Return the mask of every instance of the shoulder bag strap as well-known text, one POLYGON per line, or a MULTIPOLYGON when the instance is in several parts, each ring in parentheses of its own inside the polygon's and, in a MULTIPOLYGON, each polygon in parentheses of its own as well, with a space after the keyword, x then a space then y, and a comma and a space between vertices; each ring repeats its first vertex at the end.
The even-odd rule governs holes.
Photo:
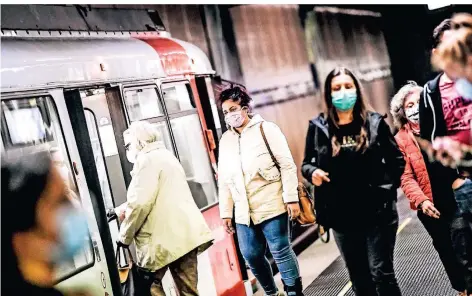
POLYGON ((271 149, 265 134, 263 127, 263 123, 261 121, 260 127, 260 131, 262 136, 265 143, 265 145, 272 159, 272 160, 279 171, 280 171, 280 166, 273 153, 271 149))

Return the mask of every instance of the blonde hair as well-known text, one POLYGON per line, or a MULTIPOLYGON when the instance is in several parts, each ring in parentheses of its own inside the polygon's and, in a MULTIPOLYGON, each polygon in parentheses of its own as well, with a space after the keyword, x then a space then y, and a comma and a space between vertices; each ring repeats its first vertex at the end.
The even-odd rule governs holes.
POLYGON ((393 118, 394 123, 397 128, 401 129, 407 122, 407 119, 403 107, 405 100, 408 96, 416 92, 422 92, 423 88, 413 81, 408 81, 407 84, 402 87, 394 96, 391 101, 390 106, 390 112, 393 118))
POLYGON ((469 61, 472 57, 472 29, 464 27, 454 31, 452 36, 444 41, 438 48, 435 53, 432 57, 432 64, 439 69, 443 69, 452 64, 456 63, 462 66, 462 67, 466 67, 469 61))
POLYGON ((151 143, 160 141, 160 133, 153 125, 146 121, 138 121, 132 123, 128 129, 123 133, 124 139, 128 138, 129 140, 130 148, 139 151, 143 149, 146 146, 151 143))

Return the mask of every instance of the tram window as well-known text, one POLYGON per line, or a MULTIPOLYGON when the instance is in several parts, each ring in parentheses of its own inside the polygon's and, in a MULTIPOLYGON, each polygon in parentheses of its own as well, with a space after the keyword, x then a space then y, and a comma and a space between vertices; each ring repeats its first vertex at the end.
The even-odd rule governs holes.
POLYGON ((101 192, 107 209, 114 208, 113 198, 110 190, 108 178, 106 169, 105 158, 102 152, 102 147, 100 141, 100 137, 98 127, 96 123, 96 119, 93 113, 89 110, 85 110, 85 114, 87 126, 89 133, 92 146, 93 153, 96 166, 101 189, 101 192))
POLYGON ((159 99, 155 88, 145 88, 143 89, 135 89, 125 90, 125 102, 128 113, 129 119, 131 122, 140 120, 153 118, 165 115, 159 103, 159 99))
POLYGON ((172 142, 169 131, 167 127, 167 125, 165 121, 161 121, 163 122, 152 123, 158 131, 161 137, 161 140, 166 148, 170 151, 172 152, 174 151, 173 148, 172 142))
MULTIPOLYGON (((216 187, 210 162, 208 153, 205 144, 199 116, 196 111, 189 114, 186 112, 184 116, 175 117, 170 120, 171 124, 171 128, 173 133, 180 161, 185 171, 188 183, 195 201, 199 208, 203 208, 217 202, 216 191, 216 187)), ((185 101, 186 98, 189 101, 190 96, 184 84, 179 85, 173 85, 171 89, 180 89, 181 92, 174 91, 168 92, 169 88, 163 89, 164 100, 168 110, 167 102, 175 102, 175 95, 179 92, 180 100, 185 101), (182 93, 184 89, 186 93, 182 93)))
POLYGON ((166 107, 169 114, 194 109, 194 106, 192 106, 191 99, 187 88, 188 84, 179 84, 168 87, 163 86, 163 95, 166 107))
MULTIPOLYGON (((67 187, 67 193, 74 203, 80 205, 80 199, 76 184, 77 184, 71 169, 71 163, 69 159, 64 137, 55 106, 51 98, 47 96, 37 97, 2 101, 1 107, 2 127, 2 137, 4 146, 4 157, 9 158, 19 158, 24 155, 37 153, 41 151, 48 151, 54 164, 56 166, 64 180, 67 187)), ((61 279, 93 264, 94 259, 91 244, 91 238, 88 236, 83 238, 86 242, 85 246, 74 258, 67 262, 64 262, 55 270, 56 278, 61 279)))
POLYGON ((1 132, 6 143, 13 146, 20 145, 24 145, 47 142, 52 140, 51 132, 47 128, 50 124, 50 119, 45 104, 46 98, 42 97, 30 99, 2 101, 2 110, 4 110, 2 117, 2 124, 5 123, 6 130, 1 132))

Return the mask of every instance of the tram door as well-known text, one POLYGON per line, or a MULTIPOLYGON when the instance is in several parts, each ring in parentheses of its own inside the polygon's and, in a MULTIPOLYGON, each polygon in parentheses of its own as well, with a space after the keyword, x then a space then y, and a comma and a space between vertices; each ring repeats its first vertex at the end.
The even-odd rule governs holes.
MULTIPOLYGON (((196 204, 202 211, 209 206, 213 205, 217 202, 216 186, 208 153, 206 149, 202 126, 192 95, 188 81, 168 83, 162 84, 160 91, 154 86, 124 88, 124 102, 129 122, 145 120, 154 125, 160 132, 162 141, 168 150, 172 151, 182 165, 186 174, 187 181, 196 204)), ((198 266, 199 282, 198 289, 201 295, 216 295, 215 284, 207 251, 200 255, 198 266)), ((177 294, 169 273, 163 278, 163 286, 168 296, 177 294)))
MULTIPOLYGON (((128 123, 141 120, 146 120, 155 126, 160 133, 161 139, 167 149, 172 152, 180 161, 186 173, 188 183, 197 205, 202 209, 215 203, 217 199, 215 183, 208 155, 206 150, 199 116, 193 102, 188 83, 187 82, 164 84, 160 93, 156 85, 123 87, 123 101, 118 88, 99 88, 80 91, 88 132, 93 150, 93 155, 105 207, 110 208, 118 206, 126 201, 126 190, 129 184, 132 164, 127 161, 122 133, 127 129, 128 123)), ((118 237, 119 226, 117 221, 111 221, 109 225, 113 241, 113 247, 116 251, 116 241, 118 237)), ((176 295, 172 280, 167 275, 164 279, 163 284, 168 295, 176 295)), ((202 292, 210 288, 202 277, 202 292)), ((201 275, 212 271, 209 265, 201 275)), ((215 293, 202 293, 209 296, 215 293)))
MULTIPOLYGON (((2 153, 4 157, 12 159, 44 151, 48 152, 69 189, 70 197, 83 207, 87 217, 90 234, 83 238, 85 242, 84 248, 72 259, 59 265, 55 272, 58 288, 86 288, 94 295, 102 295, 113 294, 119 286, 119 282, 115 280, 115 291, 112 285, 113 271, 108 267, 100 229, 97 217, 96 202, 85 177, 83 163, 78 151, 71 122, 63 95, 62 90, 57 90, 40 94, 24 95, 6 99, 2 96, 1 109, 1 117, 2 153)), ((118 275, 117 269, 115 275, 118 275)))
MULTIPOLYGON (((126 201, 126 181, 123 172, 118 150, 117 142, 115 139, 114 129, 110 112, 108 107, 105 88, 98 88, 96 89, 80 90, 80 97, 82 102, 88 133, 93 153, 93 157, 99 181, 100 188, 106 212, 110 210, 126 201)), ((113 243, 113 250, 116 251, 116 241, 118 240, 119 228, 119 220, 113 220, 108 223, 113 243)))

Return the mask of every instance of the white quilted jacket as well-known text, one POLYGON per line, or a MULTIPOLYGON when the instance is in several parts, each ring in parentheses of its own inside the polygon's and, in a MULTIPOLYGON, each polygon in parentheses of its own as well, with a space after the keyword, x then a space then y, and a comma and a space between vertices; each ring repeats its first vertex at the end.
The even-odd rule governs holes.
POLYGON ((234 207, 236 223, 250 225, 251 220, 255 225, 286 212, 286 203, 298 201, 297 184, 297 169, 285 137, 280 129, 275 123, 267 122, 259 115, 255 115, 240 134, 232 130, 228 130, 220 139, 218 173, 220 218, 232 218, 234 207), (262 123, 266 137, 271 149, 281 168, 281 173, 276 167, 267 149, 259 128, 262 123))

